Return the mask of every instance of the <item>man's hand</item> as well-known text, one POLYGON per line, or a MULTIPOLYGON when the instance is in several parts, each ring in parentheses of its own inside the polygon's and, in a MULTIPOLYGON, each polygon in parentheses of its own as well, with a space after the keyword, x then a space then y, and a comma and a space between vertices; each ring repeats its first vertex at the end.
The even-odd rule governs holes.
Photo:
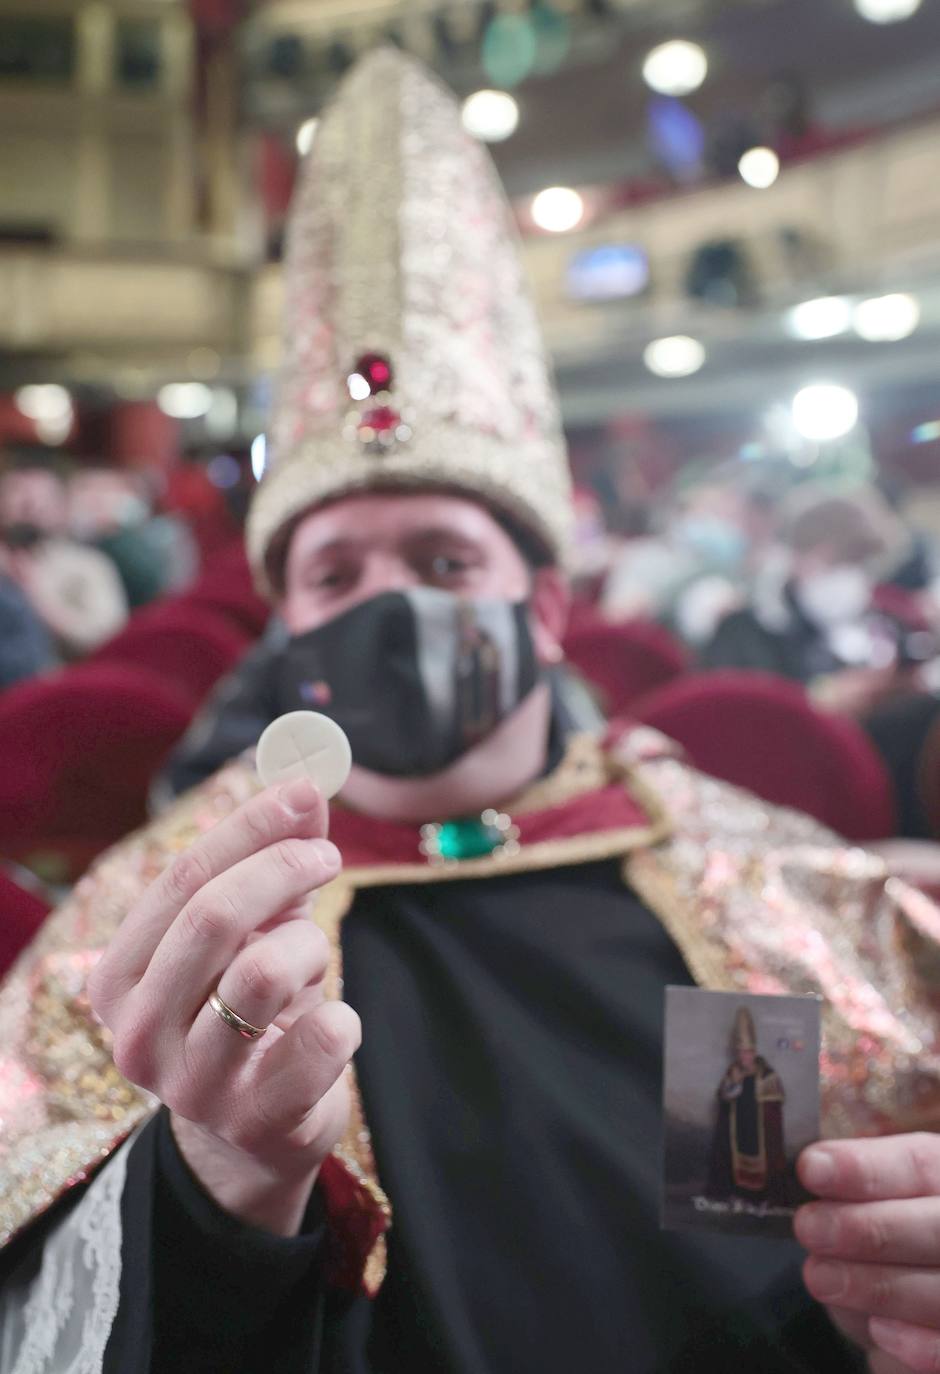
POLYGON ((833 1320, 868 1352, 872 1374, 904 1374, 908 1371, 940 1372, 940 1136, 916 1134, 870 1140, 834 1141, 813 1145, 800 1157, 799 1172, 804 1185, 823 1200, 803 1206, 796 1216, 796 1237, 811 1252, 803 1273, 811 1294, 829 1307, 833 1320))
POLYGON ((325 838, 326 808, 314 786, 304 778, 267 790, 224 819, 169 866, 132 909, 91 976, 89 991, 95 1011, 114 1034, 114 1060, 125 1077, 151 1091, 172 1109, 174 1135, 191 1169, 222 1206, 255 1224, 286 1235, 297 1231, 319 1167, 345 1129, 349 1107, 345 1070, 360 1041, 359 1018, 345 1002, 324 1001, 321 984, 330 957, 326 938, 303 911, 304 898, 339 872, 340 854, 325 838), (247 1022, 269 1029, 252 1042, 224 1023, 206 1001, 213 990, 247 1022))

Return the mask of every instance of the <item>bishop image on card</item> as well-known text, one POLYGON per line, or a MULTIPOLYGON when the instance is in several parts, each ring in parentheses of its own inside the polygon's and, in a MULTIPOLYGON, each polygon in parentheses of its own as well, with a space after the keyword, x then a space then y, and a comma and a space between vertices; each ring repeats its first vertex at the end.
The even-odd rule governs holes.
POLYGON ((812 997, 768 996, 705 991, 697 988, 669 987, 666 992, 664 1088, 664 1167, 662 1221, 666 1229, 703 1229, 750 1235, 792 1236, 792 1214, 809 1197, 796 1178, 796 1161, 801 1150, 820 1137, 819 1071, 820 999, 812 997))

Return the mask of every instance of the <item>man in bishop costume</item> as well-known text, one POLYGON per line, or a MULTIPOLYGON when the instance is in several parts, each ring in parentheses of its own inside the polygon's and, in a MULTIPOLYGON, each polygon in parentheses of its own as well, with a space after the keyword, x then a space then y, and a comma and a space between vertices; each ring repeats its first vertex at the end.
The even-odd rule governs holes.
POLYGON ((266 472, 247 526, 250 561, 291 633, 273 681, 277 711, 309 707, 333 714, 349 733, 356 766, 330 811, 305 778, 263 789, 246 755, 98 861, 20 959, 0 993, 1 1374, 248 1374, 466 1374, 744 1370, 768 1373, 934 1370, 940 1345, 940 1150, 929 1132, 940 1122, 939 911, 871 857, 804 819, 694 772, 661 737, 626 729, 602 741, 573 734, 553 681, 564 624, 570 487, 557 405, 503 197, 486 152, 465 137, 453 99, 407 57, 383 50, 366 58, 342 85, 302 172, 286 252, 286 352, 266 472), (659 1229, 663 988, 693 981, 714 989, 823 996, 825 1135, 800 1161, 803 1178, 822 1198, 800 1214, 798 1245, 659 1229))

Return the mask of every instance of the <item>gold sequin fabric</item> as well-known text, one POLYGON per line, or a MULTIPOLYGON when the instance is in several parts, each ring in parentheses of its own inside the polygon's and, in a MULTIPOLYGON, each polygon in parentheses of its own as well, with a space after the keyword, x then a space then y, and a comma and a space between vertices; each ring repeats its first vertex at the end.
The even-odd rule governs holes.
POLYGON ((154 878, 201 833, 251 793, 249 771, 237 765, 226 770, 159 821, 112 849, 94 866, 47 922, 4 980, 0 995, 0 1242, 4 1242, 54 1202, 72 1184, 82 1180, 158 1105, 150 1095, 127 1083, 113 1066, 108 1032, 93 1014, 86 993, 87 976, 128 910, 154 878))
POLYGON ((451 488, 477 496, 514 517, 559 558, 566 554, 571 516, 570 478, 553 378, 522 269, 511 213, 488 152, 463 131, 457 102, 421 65, 395 49, 379 49, 356 65, 323 117, 301 174, 289 220, 285 267, 286 304, 284 357, 269 436, 269 469, 256 493, 246 529, 249 556, 263 585, 267 552, 278 531, 304 510, 345 492, 371 488, 451 488), (387 404, 400 414, 408 438, 376 451, 361 443, 347 381, 358 357, 371 351, 389 358, 393 373, 387 404))
POLYGON ((630 855, 625 866, 626 877, 675 939, 698 983, 719 990, 817 995, 823 998, 822 1102, 826 1135, 858 1135, 940 1127, 940 911, 932 900, 891 874, 882 859, 845 842, 801 814, 770 806, 745 792, 695 772, 677 757, 660 757, 638 766, 644 785, 667 801, 673 829, 668 843, 630 855))
MULTIPOLYGON (((641 800, 651 823, 631 831, 592 832, 537 844, 513 858, 513 872, 622 855, 626 879, 654 911, 679 947, 695 979, 706 987, 753 992, 818 994, 825 999, 822 1071, 826 1131, 834 1135, 940 1127, 940 911, 932 901, 890 874, 880 859, 847 844, 803 816, 767 805, 739 790, 694 772, 656 733, 644 730, 627 735, 611 753, 590 740, 577 740, 558 771, 516 800, 518 812, 555 805, 618 778, 641 800)), ((259 789, 251 763, 240 759, 182 799, 167 815, 108 852, 53 915, 0 987, 0 1241, 5 1242, 99 1165, 158 1104, 122 1079, 112 1064, 107 1033, 91 1012, 86 993, 87 975, 123 917, 153 879, 195 839, 259 789)), ((353 1077, 354 1111, 335 1156, 357 1183, 359 1204, 390 1219, 390 1207, 376 1175, 367 1119, 353 1077)), ((366 867, 348 872, 321 892, 311 911, 331 940, 329 991, 342 995, 340 927, 358 886, 374 881, 377 874, 366 867)), ((364 1286, 375 1292, 384 1268, 384 1246, 381 1238, 365 1263, 364 1286)), ((505 871, 497 858, 472 860, 475 877, 505 871)), ((445 881, 454 870, 427 869, 426 881, 445 881)))

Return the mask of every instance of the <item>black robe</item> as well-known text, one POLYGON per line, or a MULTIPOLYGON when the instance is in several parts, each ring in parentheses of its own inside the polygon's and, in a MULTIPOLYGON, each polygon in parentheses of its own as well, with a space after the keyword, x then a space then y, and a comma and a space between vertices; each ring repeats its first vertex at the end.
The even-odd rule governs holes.
POLYGON ((773 1069, 762 1058, 757 1059, 757 1071, 746 1076, 741 1084, 740 1095, 734 1102, 726 1098, 724 1090, 728 1075, 723 1079, 717 1094, 717 1110, 705 1194, 719 1201, 738 1196, 754 1203, 766 1202, 776 1206, 793 1206, 799 1198, 800 1190, 787 1159, 784 1137, 784 1106, 782 1100, 762 1101, 758 1089, 760 1080, 777 1079, 773 1069), (748 1158, 736 1166, 736 1151, 748 1158))
MULTIPOLYGON (((663 987, 691 981, 683 961, 655 917, 622 884, 616 861, 539 872, 360 891, 343 927, 345 994, 363 1017, 364 1040, 357 1063, 380 1174, 394 1208, 387 1278, 377 1300, 326 1291, 319 1275, 328 1237, 315 1190, 301 1236, 288 1240, 253 1231, 217 1209, 186 1171, 162 1115, 132 1145, 123 1204, 124 1236, 120 1310, 106 1354, 104 1374, 566 1374, 690 1374, 701 1371, 843 1374, 864 1368, 800 1285, 800 1253, 794 1243, 659 1230, 663 987)), ((34 1269, 40 1244, 37 1233, 14 1250, 14 1260, 34 1269)))

